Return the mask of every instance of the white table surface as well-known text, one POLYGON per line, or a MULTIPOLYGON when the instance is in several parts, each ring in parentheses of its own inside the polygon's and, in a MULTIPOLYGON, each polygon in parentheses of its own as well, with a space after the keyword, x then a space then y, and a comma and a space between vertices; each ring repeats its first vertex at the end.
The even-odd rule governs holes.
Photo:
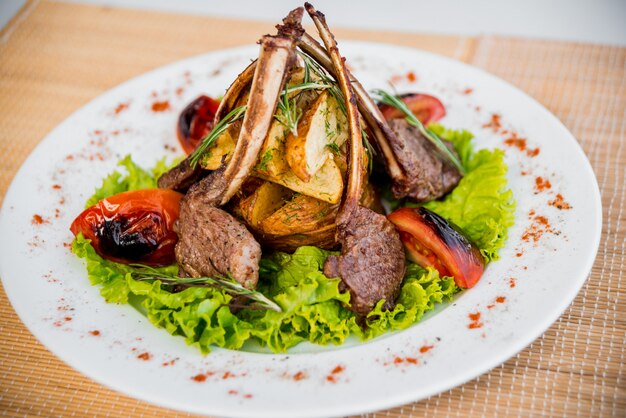
MULTIPOLYGON (((469 35, 492 34, 608 44, 626 46, 626 0, 374 0, 312 0, 315 6, 327 14, 330 25, 366 29, 469 35)), ((65 0, 74 2, 113 6, 258 20, 276 21, 290 9, 303 3, 298 0, 230 0, 226 1, 206 0, 65 0)), ((4 26, 26 1, 24 0, 0 0, 0 28, 4 26)))

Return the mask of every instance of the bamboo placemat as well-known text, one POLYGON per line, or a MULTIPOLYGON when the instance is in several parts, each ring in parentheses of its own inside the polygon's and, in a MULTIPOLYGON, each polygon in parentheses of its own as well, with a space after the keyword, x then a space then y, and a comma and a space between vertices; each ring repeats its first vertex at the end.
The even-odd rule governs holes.
MULTIPOLYGON (((626 48, 498 38, 469 38, 346 30, 336 30, 337 37, 393 43, 429 50, 475 64, 511 82, 533 96, 555 113, 577 137, 593 164, 601 189, 604 209, 603 232, 599 254, 589 279, 571 307, 543 336, 509 362, 464 385, 424 401, 370 415, 378 417, 443 416, 626 416, 626 390, 624 371, 626 336, 626 292, 623 288, 626 236, 625 197, 626 189, 626 48)), ((124 80, 169 62, 216 49, 252 43, 263 33, 272 31, 272 24, 45 2, 29 2, 22 12, 0 35, 0 197, 4 194, 15 172, 36 144, 53 128, 84 103, 124 80)), ((0 413, 13 416, 187 416, 120 395, 83 377, 48 352, 19 321, 4 293, 0 290, 0 413)))

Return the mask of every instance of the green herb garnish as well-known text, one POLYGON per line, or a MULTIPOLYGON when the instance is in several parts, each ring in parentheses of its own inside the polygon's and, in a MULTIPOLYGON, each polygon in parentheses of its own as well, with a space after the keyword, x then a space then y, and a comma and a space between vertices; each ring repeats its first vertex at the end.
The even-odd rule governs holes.
POLYGON ((196 166, 204 154, 211 146, 228 128, 232 123, 241 118, 245 115, 246 105, 242 105, 234 109, 230 112, 221 120, 216 124, 209 134, 208 134, 202 139, 200 144, 191 155, 190 160, 190 164, 192 168, 196 166))
POLYGON ((421 134, 425 136, 436 148, 438 152, 458 169, 460 173, 465 174, 465 171, 461 163, 458 159, 435 133, 423 125, 400 98, 385 91, 380 89, 377 89, 372 92, 377 97, 379 101, 387 105, 389 105, 399 110, 405 114, 407 122, 411 125, 418 128, 421 134))
POLYGON ((182 278, 143 264, 129 264, 136 269, 130 272, 133 279, 141 281, 144 280, 158 280, 165 284, 182 285, 193 287, 213 287, 218 288, 230 294, 244 297, 253 301, 252 305, 246 305, 253 308, 272 310, 278 312, 282 312, 281 307, 260 292, 247 289, 237 282, 229 278, 219 277, 213 278, 209 277, 189 278, 182 278))

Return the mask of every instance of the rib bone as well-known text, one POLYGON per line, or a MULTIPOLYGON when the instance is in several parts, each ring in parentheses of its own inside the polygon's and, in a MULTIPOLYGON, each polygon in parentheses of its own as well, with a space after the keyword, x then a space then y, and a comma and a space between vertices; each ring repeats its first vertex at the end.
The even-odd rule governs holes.
POLYGON ((348 72, 337 48, 337 44, 325 21, 324 15, 316 10, 310 3, 304 3, 307 11, 313 20, 328 51, 336 78, 345 98, 350 131, 348 165, 348 185, 337 219, 338 238, 342 245, 341 256, 328 256, 324 266, 324 273, 329 277, 341 277, 344 286, 351 292, 350 308, 358 314, 364 315, 371 311, 379 300, 385 299, 387 308, 391 308, 399 291, 405 271, 405 256, 398 232, 387 218, 359 205, 359 200, 362 188, 363 174, 362 160, 363 146, 355 95, 351 85, 348 72))
POLYGON ((175 251, 180 270, 179 275, 196 277, 216 275, 229 275, 248 288, 254 288, 258 280, 258 265, 261 255, 261 247, 244 225, 218 206, 225 204, 237 191, 256 163, 260 149, 269 129, 279 97, 284 87, 288 71, 296 62, 295 48, 303 10, 299 8, 291 12, 279 29, 277 36, 265 36, 260 40, 261 50, 254 72, 248 103, 235 151, 225 168, 215 171, 192 186, 181 202, 180 216, 175 226, 179 239, 175 251))
MULTIPOLYGON (((381 152, 385 161, 385 165, 390 176, 395 182, 406 183, 406 173, 393 152, 389 138, 395 137, 395 133, 390 128, 378 107, 362 85, 348 70, 347 73, 349 77, 357 99, 359 109, 371 129, 378 148, 381 152)), ((337 77, 330 58, 326 50, 313 38, 309 34, 305 33, 298 42, 298 46, 333 76, 337 77)))

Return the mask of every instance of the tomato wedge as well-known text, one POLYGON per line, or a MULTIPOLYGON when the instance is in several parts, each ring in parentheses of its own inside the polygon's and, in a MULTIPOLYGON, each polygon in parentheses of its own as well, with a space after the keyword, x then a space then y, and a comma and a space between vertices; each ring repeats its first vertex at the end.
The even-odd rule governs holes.
POLYGON ((106 198, 85 210, 73 221, 70 230, 75 236, 81 233, 90 240, 96 252, 103 258, 120 263, 138 263, 155 266, 168 265, 175 261, 174 250, 178 237, 173 228, 174 222, 178 219, 181 194, 168 189, 148 189, 120 193, 106 198))
POLYGON ((189 155, 193 152, 203 138, 212 130, 214 123, 215 115, 219 106, 220 102, 207 96, 202 95, 190 103, 181 113, 178 120, 177 135, 180 143, 185 153, 189 155))
POLYGON ((470 288, 476 284, 484 272, 484 260, 479 250, 464 234, 458 227, 450 223, 440 216, 420 206, 419 208, 401 208, 388 215, 388 219, 396 226, 406 250, 409 259, 423 267, 433 267, 439 271, 440 276, 453 276, 458 287, 465 288, 470 288))
MULTIPOLYGON (((445 108, 441 101, 435 97, 430 95, 418 93, 410 93, 399 96, 415 116, 425 125, 439 120, 445 116, 446 112, 445 108)), ((384 104, 380 104, 379 108, 386 120, 405 117, 404 113, 398 109, 392 106, 384 104)))

